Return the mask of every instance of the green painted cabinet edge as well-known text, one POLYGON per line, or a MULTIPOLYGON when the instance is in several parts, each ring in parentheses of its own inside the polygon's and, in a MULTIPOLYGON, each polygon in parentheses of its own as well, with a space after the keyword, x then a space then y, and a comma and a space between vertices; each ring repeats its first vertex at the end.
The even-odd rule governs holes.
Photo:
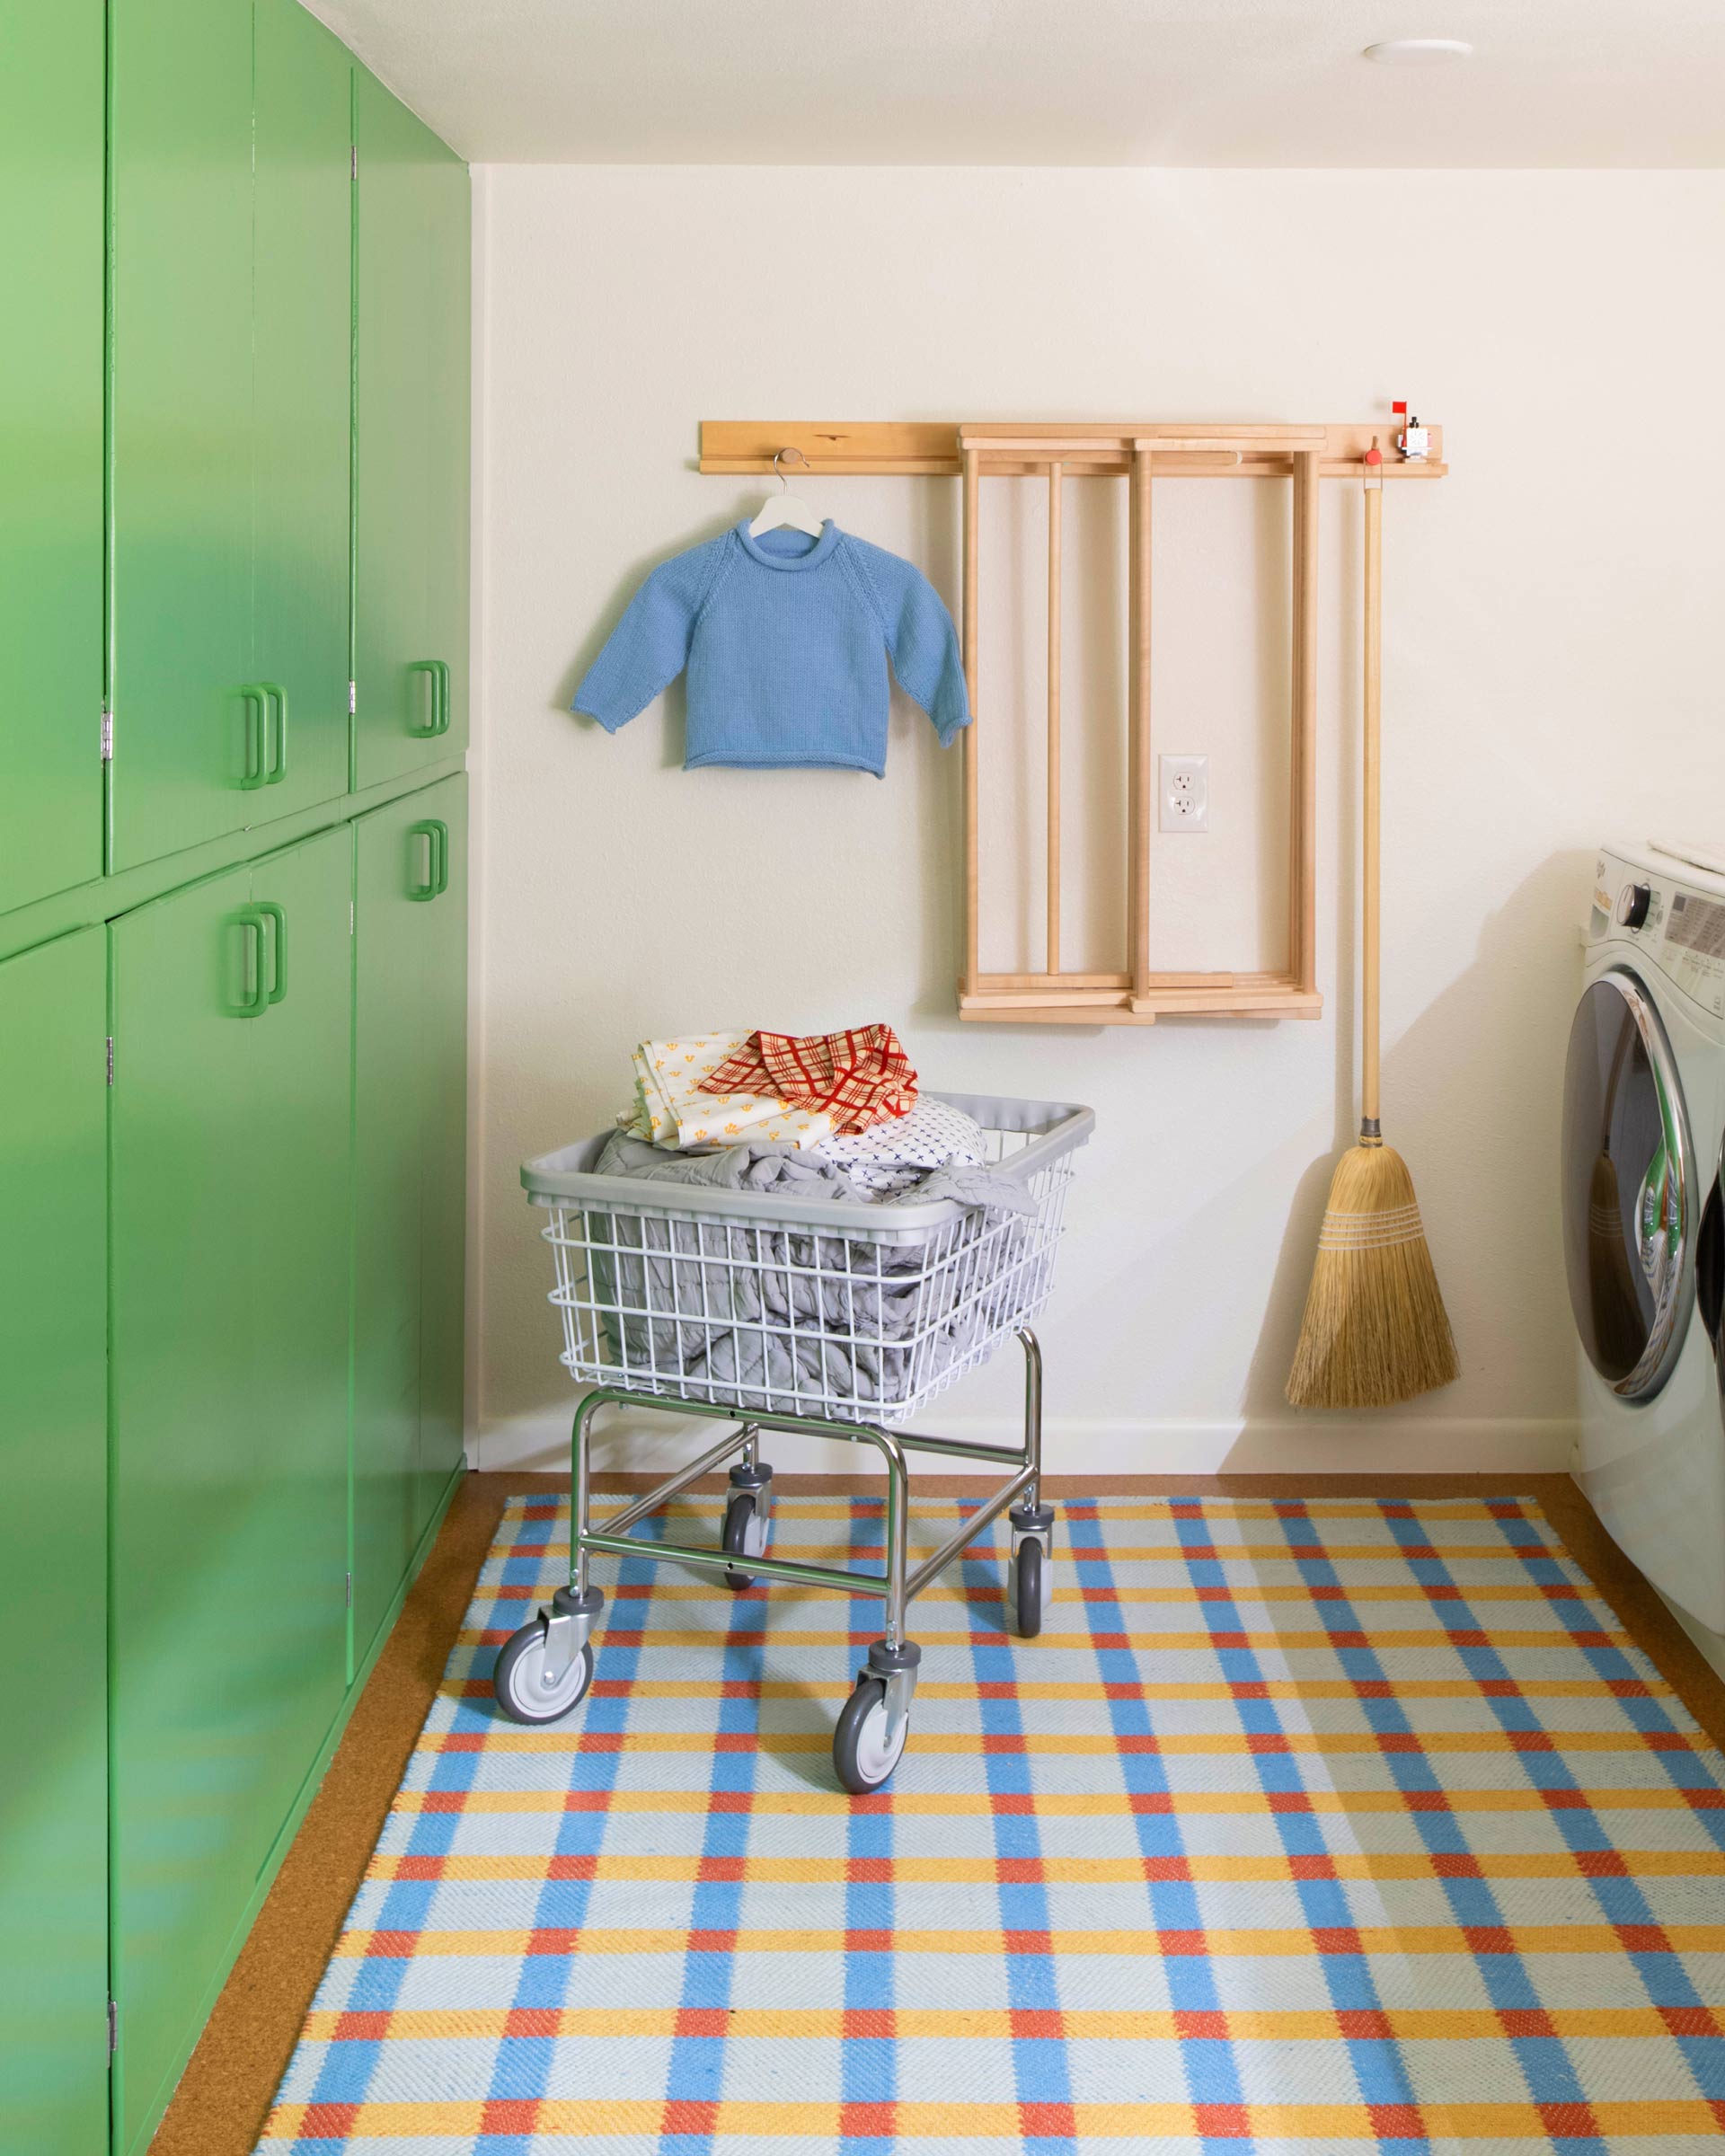
POLYGON ((106 1211, 106 1091, 102 1061, 108 993, 105 936, 85 930, 0 965, 0 1179, 6 1231, 0 1238, 0 1356, 6 1402, 0 1418, 0 1606, 13 1649, 0 1683, 0 1724, 6 1731, 0 1797, 0 2143, 34 2156, 89 2156, 107 2137, 106 2001, 108 1997, 107 1346, 102 1268, 106 1211))
MULTIPOLYGON (((197 2006, 192 2039, 188 2042, 128 2149, 118 2151, 118 2156, 142 2156, 155 2131, 252 1929, 321 1784, 360 1696, 390 1638, 395 1621, 436 1540, 445 1516, 466 1471, 463 1462, 452 1473, 370 1650, 360 1664, 259 1875, 257 1886, 234 1929, 217 1975, 197 2006)), ((123 2021, 118 2032, 119 2045, 124 2045, 123 2021)))

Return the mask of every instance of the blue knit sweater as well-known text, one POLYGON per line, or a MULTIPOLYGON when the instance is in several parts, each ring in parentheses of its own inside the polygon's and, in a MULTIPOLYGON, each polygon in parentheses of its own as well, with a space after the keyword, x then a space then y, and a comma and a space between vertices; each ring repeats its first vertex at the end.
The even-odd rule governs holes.
POLYGON ((571 706, 613 732, 644 708, 686 666, 688 672, 686 769, 718 764, 745 767, 838 766, 884 774, 889 702, 888 655, 899 685, 929 713, 945 747, 970 720, 954 625, 939 596, 913 564, 826 524, 818 539, 784 527, 754 538, 747 521, 664 563, 649 576, 582 681, 571 706))

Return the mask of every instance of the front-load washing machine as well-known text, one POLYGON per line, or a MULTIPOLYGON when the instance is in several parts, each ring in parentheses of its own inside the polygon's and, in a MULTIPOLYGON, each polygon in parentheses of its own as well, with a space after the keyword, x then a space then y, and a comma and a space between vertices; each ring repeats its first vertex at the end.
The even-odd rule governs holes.
POLYGON ((1721 1354, 1721 1137, 1725 1131, 1725 849, 1632 843, 1601 849, 1586 939, 1585 983, 1569 1038, 1562 1133, 1562 1208, 1568 1283, 1581 1348, 1578 1477, 1606 1528, 1667 1599, 1725 1648, 1725 1355, 1721 1354))

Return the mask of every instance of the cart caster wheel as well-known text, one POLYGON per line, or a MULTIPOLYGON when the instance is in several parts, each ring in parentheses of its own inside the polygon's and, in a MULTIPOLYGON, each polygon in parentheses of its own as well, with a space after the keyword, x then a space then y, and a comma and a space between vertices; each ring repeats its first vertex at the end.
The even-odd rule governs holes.
POLYGON ((513 1634, 500 1652, 494 1670, 493 1687, 496 1702, 508 1718, 524 1724, 542 1724, 560 1719, 586 1696, 594 1673, 594 1651, 590 1643, 584 1644, 559 1682, 548 1683, 545 1665, 546 1621, 539 1616, 513 1634))
MULTIPOLYGON (((755 1497, 748 1492, 732 1494, 727 1504, 721 1545, 728 1554, 739 1557, 760 1556, 765 1552, 767 1538, 767 1521, 758 1515, 755 1497)), ((724 1576, 727 1586, 739 1593, 753 1585, 754 1575, 735 1568, 727 1568, 724 1576)))
POLYGON ((865 1674, 861 1677, 839 1717, 833 1739, 833 1756, 836 1773, 842 1786, 852 1794, 865 1795, 880 1788, 889 1778, 902 1756, 908 1733, 908 1715, 901 1724, 896 1742, 889 1749, 887 1741, 886 1682, 865 1674))
POLYGON ((1042 1619, 1044 1552, 1040 1542, 1030 1536, 1020 1543, 1015 1559, 1015 1608, 1018 1634, 1028 1639, 1039 1635, 1042 1619))

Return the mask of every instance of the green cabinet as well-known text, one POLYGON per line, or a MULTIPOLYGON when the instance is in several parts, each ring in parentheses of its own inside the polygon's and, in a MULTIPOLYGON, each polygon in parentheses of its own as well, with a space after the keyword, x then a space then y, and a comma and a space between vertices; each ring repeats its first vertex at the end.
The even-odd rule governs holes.
POLYGON ((356 783, 362 787, 411 773, 465 747, 467 733, 471 190, 465 165, 364 71, 354 69, 356 365, 355 591, 356 783))
POLYGON ((102 871, 102 818, 103 301, 103 0, 57 0, 53 6, 10 6, 0 39, 0 244, 9 327, 0 338, 0 913, 85 881, 102 871))
POLYGON ((336 796, 347 787, 351 307, 349 55, 291 0, 112 0, 112 683, 114 747, 110 775, 111 865, 123 870, 336 796))
POLYGON ((402 1577, 461 1458, 463 1426, 466 936, 466 780, 457 776, 397 801, 356 823, 356 941, 353 1493, 354 1660, 361 1662, 386 1619, 402 1577))
POLYGON ((34 2156, 90 2156, 106 2144, 107 2020, 106 1315, 104 1300, 106 938, 93 928, 0 965, 0 1359, 7 1397, 0 1425, 0 1592, 10 1648, 0 1689, 5 1757, 0 1789, 0 2143, 34 2156))
POLYGON ((351 988, 351 832, 342 827, 137 910, 111 927, 115 1071, 111 1109, 113 1729, 116 1993, 119 2010, 116 2147, 127 2151, 153 2123, 233 1955, 260 1878, 345 1692, 351 988))
POLYGON ((289 698, 285 779, 271 778, 266 816, 340 795, 349 782, 349 579, 351 423, 351 303, 350 57, 296 0, 255 0, 253 541, 252 671, 289 698))
POLYGON ((295 0, 58 0, 6 8, 0 35, 0 163, 9 334, 0 338, 0 912, 21 954, 0 963, 0 1612, 14 1652, 0 1711, 0 2146, 40 2156, 141 2156, 461 1462, 465 987, 465 779, 446 777, 466 744, 470 228, 467 172, 295 0))

